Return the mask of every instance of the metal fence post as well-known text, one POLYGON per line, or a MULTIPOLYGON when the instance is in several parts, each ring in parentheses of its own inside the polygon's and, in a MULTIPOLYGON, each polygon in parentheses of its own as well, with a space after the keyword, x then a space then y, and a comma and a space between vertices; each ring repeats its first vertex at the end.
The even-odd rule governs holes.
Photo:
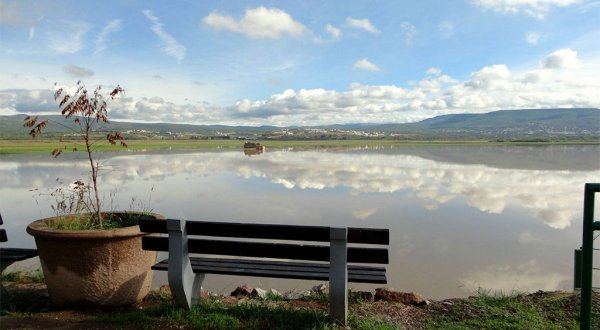
POLYGON ((582 284, 581 293, 580 329, 585 330, 591 329, 592 288, 593 252, 594 230, 600 230, 600 223, 594 223, 594 211, 595 193, 600 191, 600 184, 596 183, 586 183, 584 194, 583 219, 583 231, 582 260, 581 283, 582 284))
POLYGON ((579 248, 574 250, 574 290, 581 289, 582 285, 581 283, 582 281, 581 275, 582 267, 582 248, 579 248))

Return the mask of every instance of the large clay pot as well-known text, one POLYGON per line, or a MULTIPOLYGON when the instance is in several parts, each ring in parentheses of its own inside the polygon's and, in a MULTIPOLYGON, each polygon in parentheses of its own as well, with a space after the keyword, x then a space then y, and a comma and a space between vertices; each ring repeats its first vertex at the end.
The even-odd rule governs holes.
MULTIPOLYGON (((138 226, 133 226, 107 230, 58 230, 48 228, 45 223, 56 218, 48 218, 32 222, 27 228, 27 232, 34 236, 50 298, 53 304, 60 306, 99 307, 113 307, 131 305, 143 299, 149 291, 153 275, 151 267, 156 261, 156 252, 142 250, 141 237, 148 234, 141 233, 138 226)), ((155 214, 145 215, 157 219, 166 219, 161 215, 155 214)))

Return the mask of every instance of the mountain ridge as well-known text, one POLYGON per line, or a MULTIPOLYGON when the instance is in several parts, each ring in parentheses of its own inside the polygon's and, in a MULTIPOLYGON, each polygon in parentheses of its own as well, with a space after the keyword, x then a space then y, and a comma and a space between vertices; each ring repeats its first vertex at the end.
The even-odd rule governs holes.
MULTIPOLYGON (((130 122, 110 121, 103 131, 140 131, 159 132, 165 134, 196 134, 204 136, 233 134, 242 135, 271 135, 278 131, 325 130, 333 132, 348 131, 381 132, 390 136, 427 137, 466 138, 471 137, 490 138, 549 137, 600 137, 600 108, 575 108, 571 109, 539 109, 501 110, 484 113, 466 113, 442 115, 411 123, 369 123, 365 124, 359 123, 310 126, 241 126, 130 122)), ((22 120, 25 115, 0 116, 0 138, 21 138, 27 135, 27 129, 22 127, 22 120)), ((66 133, 70 131, 62 125, 73 126, 70 120, 66 120, 59 115, 39 116, 62 124, 60 125, 48 125, 47 133, 66 133)))

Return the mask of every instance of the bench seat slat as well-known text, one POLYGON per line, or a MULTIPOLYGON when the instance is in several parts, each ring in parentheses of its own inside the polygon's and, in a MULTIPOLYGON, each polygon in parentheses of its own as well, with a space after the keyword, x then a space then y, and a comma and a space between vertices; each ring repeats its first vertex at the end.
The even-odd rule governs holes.
MULTIPOLYGON (((242 259, 220 259, 195 257, 190 259, 192 268, 195 273, 204 273, 230 275, 257 276, 261 277, 282 278, 302 279, 309 280, 321 280, 325 281, 329 280, 329 265, 289 262, 279 262, 269 261, 262 265, 257 261, 249 263, 242 259)), ((385 269, 378 267, 356 267, 349 266, 348 271, 348 281, 358 283, 366 283, 387 284, 385 269)), ((153 266, 152 269, 165 271, 168 270, 168 258, 153 266)))
MULTIPOLYGON (((253 259, 216 258, 204 257, 192 257, 191 260, 192 264, 218 264, 225 265, 229 263, 233 265, 243 265, 244 267, 269 268, 273 267, 274 268, 281 267, 282 263, 281 261, 266 259, 259 260, 253 259)), ((363 273, 368 274, 374 272, 385 272, 385 267, 354 265, 348 265, 348 268, 357 273, 363 273)), ((328 269, 329 264, 323 263, 314 263, 290 261, 284 261, 284 265, 290 265, 300 267, 311 267, 315 268, 328 269)))
MULTIPOLYGON (((233 223, 202 221, 188 221, 186 224, 188 235, 195 235, 225 237, 290 240, 321 242, 328 242, 330 238, 329 235, 329 227, 321 226, 289 225, 267 224, 233 223)), ((355 228, 348 228, 348 243, 374 244, 389 245, 389 229, 355 228)), ((166 220, 143 219, 138 221, 142 232, 161 233, 167 233, 166 220)))
POLYGON ((37 250, 33 249, 15 248, 0 248, 0 260, 5 261, 9 261, 13 262, 20 261, 37 256, 38 254, 37 250))
MULTIPOLYGON (((330 266, 323 264, 300 263, 282 262, 266 262, 262 265, 260 262, 254 263, 246 263, 245 260, 217 259, 208 261, 204 260, 196 260, 192 259, 191 262, 192 266, 199 266, 210 267, 214 266, 225 267, 241 267, 247 269, 283 270, 307 272, 328 272, 330 266)), ((349 266, 349 271, 351 271, 355 274, 372 275, 376 275, 384 273, 386 269, 378 267, 376 268, 364 267, 358 268, 349 266)))
MULTIPOLYGON (((329 261, 329 246, 306 245, 294 244, 229 241, 201 239, 188 239, 188 248, 190 253, 250 257, 307 260, 316 261, 329 261)), ((349 247, 347 261, 357 263, 387 264, 389 261, 387 249, 376 248, 349 247)), ((142 246, 144 250, 168 251, 168 237, 160 237, 146 236, 142 238, 142 246)))

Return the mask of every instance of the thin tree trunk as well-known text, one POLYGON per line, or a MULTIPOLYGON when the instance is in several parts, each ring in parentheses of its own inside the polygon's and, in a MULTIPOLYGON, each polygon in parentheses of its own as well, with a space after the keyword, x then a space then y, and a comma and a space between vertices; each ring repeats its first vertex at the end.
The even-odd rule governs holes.
POLYGON ((90 122, 89 124, 89 120, 86 124, 88 127, 86 130, 85 139, 86 147, 92 171, 92 177, 93 185, 95 200, 95 208, 97 220, 102 230, 102 217, 100 209, 100 201, 99 194, 97 186, 97 172, 98 170, 96 165, 93 160, 91 147, 89 128, 90 122))

